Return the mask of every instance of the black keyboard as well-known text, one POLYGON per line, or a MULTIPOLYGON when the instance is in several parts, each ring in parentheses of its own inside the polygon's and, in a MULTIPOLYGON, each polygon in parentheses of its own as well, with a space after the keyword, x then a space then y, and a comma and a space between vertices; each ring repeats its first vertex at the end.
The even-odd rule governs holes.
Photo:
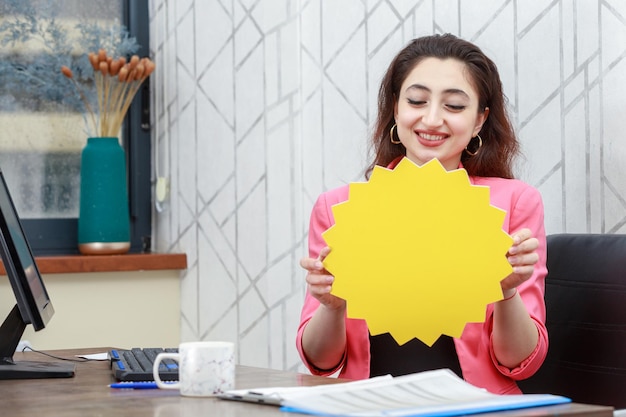
MULTIPOLYGON (((166 352, 178 353, 178 348, 134 348, 129 350, 113 349, 109 351, 112 372, 116 380, 121 381, 153 381, 153 363, 159 353, 166 352)), ((174 381, 178 380, 178 363, 170 359, 164 359, 159 366, 159 375, 162 380, 167 381, 174 381)))

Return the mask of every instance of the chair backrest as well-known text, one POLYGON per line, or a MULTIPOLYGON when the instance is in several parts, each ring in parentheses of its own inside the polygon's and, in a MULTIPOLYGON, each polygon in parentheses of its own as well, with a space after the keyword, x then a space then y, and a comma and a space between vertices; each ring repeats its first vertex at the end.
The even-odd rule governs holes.
POLYGON ((626 408, 626 235, 590 234, 558 234, 547 236, 547 264, 546 291, 547 325, 550 343, 547 357, 541 369, 532 377, 519 383, 524 393, 551 393, 567 396, 575 402, 606 405, 622 408, 626 408))

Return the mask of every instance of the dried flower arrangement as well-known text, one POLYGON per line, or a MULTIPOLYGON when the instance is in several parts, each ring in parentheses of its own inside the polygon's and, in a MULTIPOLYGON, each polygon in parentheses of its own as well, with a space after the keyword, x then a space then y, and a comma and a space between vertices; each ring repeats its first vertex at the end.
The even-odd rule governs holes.
POLYGON ((97 135, 103 137, 114 137, 118 135, 125 116, 135 95, 144 81, 148 78, 155 68, 154 62, 145 57, 140 59, 137 55, 133 55, 128 62, 125 57, 115 58, 108 56, 104 49, 100 49, 97 54, 93 52, 88 53, 89 60, 93 68, 97 94, 97 111, 94 111, 89 101, 74 78, 72 70, 66 66, 61 66, 61 72, 72 81, 79 93, 90 116, 97 135))
MULTIPOLYGON (((0 164, 7 170, 17 170, 15 185, 22 189, 24 212, 31 217, 76 217, 78 213, 81 155, 87 138, 100 135, 100 116, 99 91, 108 91, 97 87, 98 79, 105 83, 99 67, 95 68, 89 58, 88 52, 102 49, 115 57, 143 56, 146 45, 142 47, 120 21, 122 2, 73 1, 55 0, 0 0, 0 114, 0 125, 7 134, 3 143, 9 144, 0 155, 0 164), (72 79, 68 79, 59 69, 65 65, 71 70, 72 79)), ((129 145, 134 133, 118 133, 124 146, 129 145)), ((115 118, 103 110, 111 124, 115 118)), ((119 89, 130 88, 132 84, 140 84, 138 80, 119 89)), ((108 98, 116 93, 111 89, 108 98)), ((115 81, 108 80, 111 86, 115 81)))

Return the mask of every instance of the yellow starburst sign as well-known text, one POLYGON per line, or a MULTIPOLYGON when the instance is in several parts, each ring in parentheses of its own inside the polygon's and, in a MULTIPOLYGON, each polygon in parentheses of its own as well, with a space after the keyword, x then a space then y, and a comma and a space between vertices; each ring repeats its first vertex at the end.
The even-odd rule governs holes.
POLYGON ((505 255, 513 239, 501 229, 506 212, 491 205, 488 187, 472 185, 465 169, 446 171, 438 160, 434 159, 420 167, 404 157, 393 170, 376 166, 368 182, 349 184, 349 199, 332 207, 335 224, 322 235, 331 250, 324 262, 325 268, 335 276, 332 293, 347 300, 348 317, 365 319, 372 335, 389 332, 400 346, 415 337, 430 346, 443 334, 459 338, 467 322, 483 322, 486 305, 503 298, 499 282, 513 271, 505 255))

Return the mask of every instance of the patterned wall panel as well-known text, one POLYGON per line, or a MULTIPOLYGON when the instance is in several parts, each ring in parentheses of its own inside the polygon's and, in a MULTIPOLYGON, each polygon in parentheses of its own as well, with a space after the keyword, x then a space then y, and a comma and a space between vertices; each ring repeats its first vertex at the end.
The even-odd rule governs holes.
POLYGON ((452 32, 478 44, 498 65, 525 156, 517 164, 518 176, 539 188, 545 200, 547 232, 626 233, 626 181, 622 168, 626 162, 622 116, 626 91, 626 3, 619 0, 550 0, 524 1, 500 0, 389 1, 379 0, 190 0, 180 1, 152 0, 151 7, 152 52, 159 66, 153 79, 155 162, 170 184, 170 198, 155 206, 155 249, 183 251, 188 254, 189 268, 182 276, 182 340, 225 339, 238 342, 238 359, 241 364, 287 369, 302 369, 293 344, 305 287, 298 260, 305 255, 309 212, 319 192, 361 178, 368 156, 367 138, 376 115, 376 94, 381 77, 394 54, 414 37, 431 33, 452 32))

